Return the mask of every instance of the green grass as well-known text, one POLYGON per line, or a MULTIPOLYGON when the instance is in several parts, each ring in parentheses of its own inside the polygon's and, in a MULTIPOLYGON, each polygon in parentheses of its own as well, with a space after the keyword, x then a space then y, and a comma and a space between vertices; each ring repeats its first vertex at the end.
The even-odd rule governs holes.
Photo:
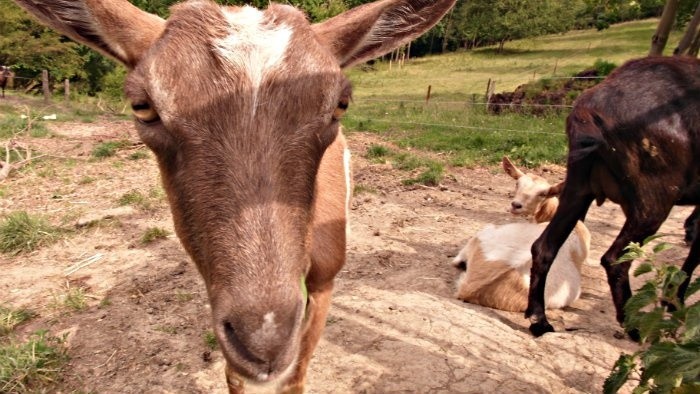
MULTIPOLYGON (((362 71, 359 66, 347 72, 353 84, 353 101, 343 123, 348 132, 359 131, 375 132, 401 147, 440 152, 445 154, 444 164, 460 166, 488 165, 497 164, 505 153, 529 167, 547 162, 564 164, 567 150, 564 129, 567 110, 535 116, 531 115, 509 114, 497 116, 488 114, 483 103, 488 79, 496 82, 495 92, 512 91, 520 85, 545 78, 545 83, 595 67, 609 72, 609 63, 621 64, 632 58, 646 56, 657 24, 657 20, 644 20, 615 25, 605 31, 586 30, 516 41, 507 43, 503 54, 497 54, 494 47, 413 59, 400 69, 394 66, 391 71, 387 62, 375 63, 376 71, 362 71), (429 84, 431 88, 431 101, 426 104, 425 98, 429 84)), ((681 33, 673 32, 666 50, 671 52, 681 33)))
POLYGON ((107 141, 99 144, 94 147, 92 152, 92 156, 99 159, 104 158, 111 157, 116 155, 117 151, 129 145, 129 142, 124 140, 120 140, 116 141, 107 141))
POLYGON ((26 309, 14 309, 1 305, 0 306, 0 338, 4 337, 13 332, 15 327, 30 319, 36 315, 34 312, 26 309))
POLYGON ((55 309, 58 310, 73 312, 79 312, 85 310, 88 306, 86 290, 82 287, 69 287, 62 293, 57 293, 53 294, 53 302, 51 306, 55 309))
POLYGON ((149 244, 154 242, 158 240, 165 239, 170 235, 169 231, 165 229, 157 227, 149 227, 142 236, 140 240, 142 244, 149 244))
POLYGON ((177 291, 175 295, 176 298, 178 302, 183 303, 188 302, 194 299, 194 295, 192 293, 180 291, 177 291))
POLYGON ((128 159, 131 160, 139 160, 144 159, 149 157, 148 152, 144 150, 137 150, 128 156, 128 159))
POLYGON ((64 344, 64 339, 52 336, 45 331, 35 332, 26 342, 19 341, 14 338, 0 343, 0 393, 31 393, 48 392, 47 388, 55 384, 60 378, 63 368, 68 360, 67 350, 64 344))
POLYGON ((122 195, 117 201, 119 206, 125 206, 129 205, 146 208, 148 205, 148 199, 144 194, 137 190, 130 190, 122 195))
POLYGON ((52 226, 43 218, 35 215, 31 215, 24 211, 18 211, 8 214, 0 223, 0 253, 17 254, 25 252, 29 252, 58 240, 63 231, 62 229, 52 226))
POLYGON ((377 190, 373 187, 361 184, 355 184, 353 190, 353 195, 356 196, 362 194, 376 194, 377 190))
POLYGON ((215 334, 211 331, 206 331, 203 335, 203 340, 205 344, 206 347, 211 350, 215 350, 218 346, 217 340, 215 334))

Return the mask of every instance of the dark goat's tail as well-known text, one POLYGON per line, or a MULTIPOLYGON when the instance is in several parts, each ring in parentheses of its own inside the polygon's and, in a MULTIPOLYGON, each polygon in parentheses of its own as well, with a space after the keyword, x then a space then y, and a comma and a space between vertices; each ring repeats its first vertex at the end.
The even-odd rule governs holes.
POLYGON ((580 161, 589 157, 601 149, 607 148, 607 143, 603 135, 604 131, 607 127, 606 120, 591 109, 582 107, 575 108, 567 119, 567 132, 569 139, 569 165, 580 161))

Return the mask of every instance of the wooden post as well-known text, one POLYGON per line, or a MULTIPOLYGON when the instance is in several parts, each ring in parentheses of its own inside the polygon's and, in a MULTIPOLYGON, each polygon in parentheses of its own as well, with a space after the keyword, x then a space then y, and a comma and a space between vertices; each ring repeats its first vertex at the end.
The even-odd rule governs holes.
POLYGON ((487 83, 487 87, 485 97, 485 102, 488 104, 490 100, 490 99, 493 94, 495 90, 495 81, 492 81, 489 77, 489 79, 487 83))
POLYGON ((428 104, 430 100, 431 96, 431 90, 432 86, 430 85, 429 85, 427 90, 426 99, 426 104, 428 104))
POLYGON ((64 81, 64 99, 66 103, 69 103, 70 99, 70 84, 69 79, 66 78, 64 81))
POLYGON ((42 88, 44 97, 44 101, 47 105, 48 104, 50 103, 51 95, 49 84, 48 70, 43 70, 42 73, 42 88))
POLYGON ((555 63, 554 69, 552 75, 556 75, 557 68, 558 64, 558 58, 557 60, 556 58, 555 63))

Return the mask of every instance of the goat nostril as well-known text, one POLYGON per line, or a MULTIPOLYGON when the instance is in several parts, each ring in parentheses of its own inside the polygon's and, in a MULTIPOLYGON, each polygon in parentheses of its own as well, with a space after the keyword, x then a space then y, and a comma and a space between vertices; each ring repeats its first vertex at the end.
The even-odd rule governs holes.
POLYGON ((226 321, 223 325, 224 325, 224 330, 227 341, 240 356, 249 361, 257 364, 261 364, 265 363, 265 361, 253 354, 248 348, 241 340, 236 333, 234 328, 230 322, 226 321))
POLYGON ((517 202, 513 201, 511 204, 512 208, 514 209, 518 209, 522 208, 522 204, 521 204, 517 202))

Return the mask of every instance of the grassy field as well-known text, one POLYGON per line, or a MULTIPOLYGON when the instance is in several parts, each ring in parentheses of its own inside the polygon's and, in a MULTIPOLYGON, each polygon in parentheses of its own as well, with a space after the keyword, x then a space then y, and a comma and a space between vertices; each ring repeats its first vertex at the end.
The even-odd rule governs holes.
MULTIPOLYGON (((645 20, 616 25, 604 31, 585 30, 506 43, 504 54, 497 54, 493 47, 414 59, 399 68, 386 62, 377 62, 371 72, 358 67, 348 72, 354 87, 354 101, 344 124, 350 132, 358 130, 378 132, 401 146, 443 152, 448 158, 446 164, 457 165, 494 164, 506 153, 515 158, 522 164, 532 166, 547 162, 563 163, 566 154, 564 122, 568 110, 564 108, 543 116, 511 115, 492 116, 486 113, 483 98, 489 78, 496 82, 496 92, 513 90, 519 85, 543 78, 555 78, 566 77, 591 67, 599 58, 619 65, 630 58, 646 56, 657 20, 645 20), (431 102, 426 104, 427 86, 431 86, 431 102)), ((666 50, 671 52, 679 37, 679 32, 673 32, 666 50)))

